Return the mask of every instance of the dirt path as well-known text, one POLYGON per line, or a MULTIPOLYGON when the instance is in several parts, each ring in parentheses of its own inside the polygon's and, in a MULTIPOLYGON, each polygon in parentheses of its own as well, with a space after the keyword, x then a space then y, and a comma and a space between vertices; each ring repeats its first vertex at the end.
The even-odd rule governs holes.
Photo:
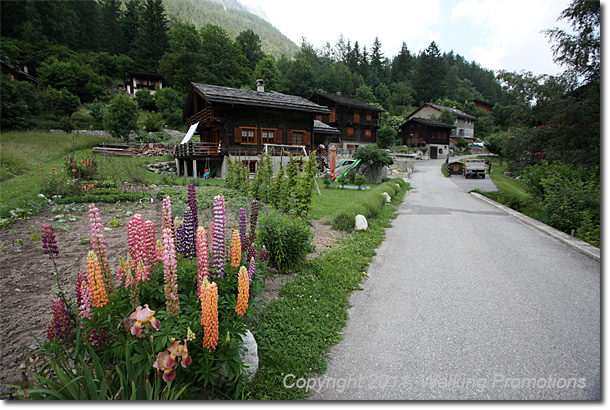
MULTIPOLYGON (((57 262, 60 278, 60 285, 69 298, 75 298, 74 284, 78 271, 86 269, 86 257, 90 247, 89 241, 90 233, 87 203, 74 206, 50 207, 46 210, 25 220, 21 220, 0 232, 0 316, 4 325, 0 333, 1 372, 0 377, 0 394, 6 394, 11 390, 5 384, 18 384, 21 372, 16 368, 26 360, 29 354, 27 348, 36 348, 37 344, 32 335, 40 339, 43 344, 46 340, 46 327, 51 317, 51 302, 57 293, 57 282, 52 262, 42 251, 42 242, 35 237, 43 223, 53 223, 60 253, 57 262)), ((144 220, 151 220, 155 225, 160 240, 161 202, 155 200, 151 203, 98 204, 103 225, 111 267, 115 272, 120 256, 125 257, 127 253, 127 223, 135 213, 140 213, 144 220), (113 226, 110 221, 118 221, 118 226, 113 226)), ((316 249, 309 257, 316 257, 326 249, 333 246, 340 234, 329 227, 313 221, 312 227, 316 249)), ((266 290, 262 297, 265 304, 278 298, 279 291, 293 276, 273 275, 265 279, 266 290)), ((227 226, 237 226, 228 212, 227 226)))

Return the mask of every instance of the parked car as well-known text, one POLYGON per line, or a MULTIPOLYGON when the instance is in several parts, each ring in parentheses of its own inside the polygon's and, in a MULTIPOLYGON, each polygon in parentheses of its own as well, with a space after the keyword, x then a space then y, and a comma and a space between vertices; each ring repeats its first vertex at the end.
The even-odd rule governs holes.
POLYGON ((464 167, 464 175, 466 179, 473 176, 477 177, 480 176, 485 179, 486 167, 486 161, 482 159, 466 159, 464 167))

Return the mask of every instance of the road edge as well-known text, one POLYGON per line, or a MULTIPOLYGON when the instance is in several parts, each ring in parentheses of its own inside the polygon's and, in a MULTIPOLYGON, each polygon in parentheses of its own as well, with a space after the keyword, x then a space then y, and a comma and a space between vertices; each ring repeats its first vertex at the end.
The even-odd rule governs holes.
POLYGON ((594 246, 543 223, 525 215, 513 209, 499 203, 476 192, 471 192, 472 195, 503 211, 520 221, 535 228, 540 231, 549 235, 588 257, 597 261, 600 262, 601 249, 594 246))

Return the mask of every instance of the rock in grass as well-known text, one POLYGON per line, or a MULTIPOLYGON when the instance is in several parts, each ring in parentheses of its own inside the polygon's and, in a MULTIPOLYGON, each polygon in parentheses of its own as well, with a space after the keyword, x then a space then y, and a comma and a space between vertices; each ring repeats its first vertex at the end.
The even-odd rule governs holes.
POLYGON ((355 219, 355 230, 359 231, 362 230, 367 230, 368 227, 368 223, 366 217, 360 214, 358 214, 355 219))
POLYGON ((386 201, 386 205, 391 203, 391 199, 390 195, 386 192, 381 193, 384 195, 386 201))

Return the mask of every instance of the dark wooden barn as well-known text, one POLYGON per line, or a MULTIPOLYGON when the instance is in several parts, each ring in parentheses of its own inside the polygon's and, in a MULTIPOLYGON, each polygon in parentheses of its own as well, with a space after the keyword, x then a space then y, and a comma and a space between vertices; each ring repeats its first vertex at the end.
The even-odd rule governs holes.
POLYGON ((429 146, 429 154, 431 159, 442 158, 446 158, 449 154, 450 133, 455 126, 441 122, 423 118, 415 117, 410 119, 401 125, 398 137, 401 138, 403 145, 417 145, 425 143, 429 146))
POLYGON ((361 145, 366 145, 372 143, 376 143, 379 126, 379 114, 384 110, 356 99, 345 97, 339 94, 330 94, 318 91, 308 98, 315 103, 327 107, 330 111, 330 113, 317 116, 318 120, 339 130, 340 134, 338 139, 331 141, 337 144, 339 148, 354 149, 361 145))
POLYGON ((224 176, 226 169, 226 156, 240 157, 250 168, 251 173, 256 171, 258 155, 264 151, 266 144, 268 152, 284 156, 289 153, 310 152, 315 148, 313 138, 315 116, 328 114, 329 110, 301 97, 274 92, 265 92, 260 85, 258 91, 244 90, 205 84, 192 83, 183 115, 183 121, 192 128, 195 140, 186 142, 177 146, 176 153, 177 167, 188 175, 202 175, 204 169, 209 169, 214 176, 224 176))

